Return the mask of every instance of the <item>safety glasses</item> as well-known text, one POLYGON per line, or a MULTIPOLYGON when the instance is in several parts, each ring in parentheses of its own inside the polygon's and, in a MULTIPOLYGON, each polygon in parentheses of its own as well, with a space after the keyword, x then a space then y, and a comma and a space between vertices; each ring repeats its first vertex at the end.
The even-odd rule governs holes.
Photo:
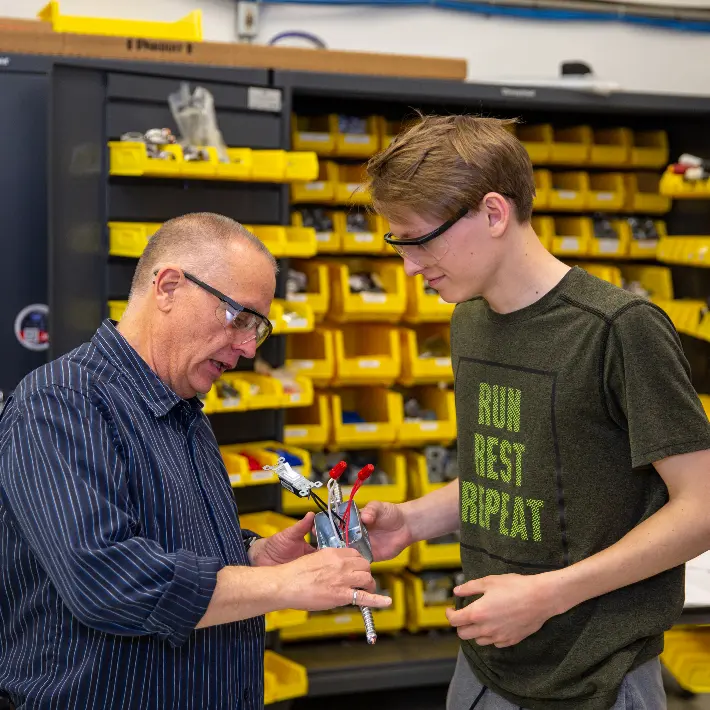
POLYGON ((449 248, 448 239, 436 239, 441 236, 469 212, 469 208, 462 208, 455 216, 427 234, 416 238, 398 238, 390 232, 384 235, 385 242, 391 245, 401 257, 423 267, 434 265, 440 261, 446 254, 449 248))
POLYGON ((237 344, 243 345, 255 340, 258 349, 271 334, 273 328, 269 319, 262 314, 238 303, 219 291, 187 272, 183 272, 185 278, 217 298, 220 302, 216 310, 216 317, 227 333, 237 344))

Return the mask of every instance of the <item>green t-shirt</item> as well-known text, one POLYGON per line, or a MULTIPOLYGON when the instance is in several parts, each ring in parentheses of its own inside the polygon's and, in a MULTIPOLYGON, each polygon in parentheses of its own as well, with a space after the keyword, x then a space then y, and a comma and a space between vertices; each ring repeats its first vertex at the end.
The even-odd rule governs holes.
MULTIPOLYGON (((576 563, 612 545, 668 501, 667 488, 651 464, 665 457, 710 448, 710 425, 690 381, 689 368, 675 330, 665 314, 649 302, 573 268, 555 288, 531 306, 509 314, 497 314, 480 298, 457 305, 452 322, 452 351, 455 376, 461 504, 461 548, 463 568, 467 580, 506 573, 537 574, 576 563)), ((612 706, 624 675, 662 652, 664 631, 674 624, 682 610, 684 598, 684 567, 680 567, 589 601, 549 620, 542 629, 513 647, 502 649, 464 641, 463 649, 478 680, 513 703, 532 710, 565 709, 603 710, 612 706)))

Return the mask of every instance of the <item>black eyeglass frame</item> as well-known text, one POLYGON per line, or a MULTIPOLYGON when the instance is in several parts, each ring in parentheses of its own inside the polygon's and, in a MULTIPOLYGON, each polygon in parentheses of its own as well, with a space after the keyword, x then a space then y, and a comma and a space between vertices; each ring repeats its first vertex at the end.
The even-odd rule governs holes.
MULTIPOLYGON (((245 312, 256 316, 266 323, 268 329, 267 334, 259 344, 260 347, 272 334, 273 330, 273 326, 269 318, 263 314, 255 310, 240 304, 213 287, 186 271, 182 271, 185 278, 212 295, 219 299, 219 301, 224 303, 237 312, 245 312)), ((154 271, 154 276, 157 275, 158 271, 154 271)))
POLYGON ((469 208, 462 208, 455 216, 430 232, 417 238, 405 239, 398 238, 390 232, 384 234, 384 241, 393 246, 417 246, 425 244, 440 236, 465 216, 469 212, 469 208))

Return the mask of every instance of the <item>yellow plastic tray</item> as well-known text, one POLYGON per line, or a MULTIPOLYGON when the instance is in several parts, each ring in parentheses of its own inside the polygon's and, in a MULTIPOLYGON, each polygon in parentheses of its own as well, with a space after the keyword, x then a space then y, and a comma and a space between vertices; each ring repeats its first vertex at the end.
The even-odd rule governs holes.
POLYGON ((665 647, 660 659, 682 688, 693 693, 710 693, 710 629, 704 628, 695 629, 674 629, 665 633, 665 647))
POLYGON ((455 304, 446 302, 437 294, 427 294, 425 290, 425 281, 421 273, 415 276, 406 278, 406 309, 403 317, 404 321, 414 324, 423 323, 449 323, 453 314, 455 304))
POLYGON ((533 204, 534 210, 544 210, 549 206, 550 192, 552 188, 552 173, 548 170, 539 169, 534 171, 534 178, 536 193, 533 204))
POLYGON ((401 121, 396 121, 389 120, 383 117, 379 117, 379 127, 381 146, 382 150, 387 149, 394 139, 403 129, 403 125, 401 121))
POLYGON ((54 32, 76 34, 127 37, 134 37, 183 42, 200 42, 203 38, 201 10, 195 10, 181 20, 174 22, 164 22, 72 16, 60 14, 59 2, 52 0, 38 13, 38 19, 51 23, 54 32))
POLYGON ((329 317, 338 322, 363 321, 396 322, 400 320, 406 308, 406 296, 405 275, 401 260, 377 259, 379 260, 354 260, 346 262, 337 262, 329 264, 331 278, 332 294, 329 317), (377 273, 383 283, 384 293, 350 293, 349 276, 352 271, 363 271, 377 273))
POLYGON ((248 180, 252 174, 253 162, 253 150, 246 148, 227 148, 227 152, 228 162, 224 163, 220 162, 216 165, 215 176, 220 179, 229 180, 248 180))
MULTIPOLYGON (((316 253, 337 253, 341 251, 340 237, 342 236, 333 229, 333 231, 325 232, 315 232, 316 242, 316 253)), ((292 215, 292 222, 295 227, 303 227, 303 220, 300 212, 294 212, 292 215)), ((327 213, 333 218, 334 212, 327 213)))
POLYGON ((108 302, 108 306, 109 316, 110 319, 117 322, 120 321, 127 307, 128 303, 127 301, 112 300, 108 302))
POLYGON ((339 128, 338 116, 334 113, 329 117, 331 130, 335 137, 335 154, 341 157, 360 158, 367 158, 373 155, 378 151, 380 145, 378 117, 371 116, 366 119, 366 134, 340 133, 339 128))
POLYGON ((639 168, 647 168, 660 169, 667 165, 669 161, 669 150, 668 137, 665 131, 657 130, 650 131, 634 131, 632 138, 631 157, 630 162, 632 166, 639 168))
POLYGON ((660 194, 660 177, 653 173, 630 173, 625 175, 626 196, 625 211, 643 214, 665 214, 671 209, 671 199, 664 195, 660 194))
POLYGON ((251 398, 249 385, 236 373, 226 373, 222 375, 221 379, 227 382, 241 395, 237 398, 221 399, 218 395, 217 385, 213 386, 210 391, 206 394, 204 401, 204 409, 205 413, 220 413, 244 411, 250 408, 250 402, 251 398))
MULTIPOLYGON (((355 635, 364 635, 364 628, 362 616, 359 610, 351 606, 326 612, 312 613, 306 623, 300 626, 285 629, 281 634, 281 639, 285 641, 293 641, 317 638, 326 638, 355 635)), ((383 575, 383 583, 390 593, 392 598, 392 605, 389 609, 379 610, 373 609, 372 614, 377 634, 394 633, 403 629, 405 625, 406 611, 404 584, 401 579, 392 575, 383 575)))
POLYGON ((400 329, 400 342, 402 358, 402 368, 399 382, 406 386, 418 384, 434 384, 440 382, 453 382, 453 374, 451 356, 432 357, 422 358, 419 353, 419 344, 430 338, 439 337, 450 346, 450 330, 447 324, 423 324, 412 328, 406 328, 400 329))
POLYGON ((608 282, 618 287, 622 287, 623 283, 620 269, 619 268, 607 265, 591 263, 579 263, 576 265, 585 270, 592 275, 600 279, 608 282))
POLYGON ((384 234, 388 231, 385 221, 381 216, 373 214, 366 215, 368 231, 348 231, 347 224, 347 216, 345 212, 336 212, 333 216, 334 225, 340 246, 340 252, 348 254, 381 254, 385 249, 384 234))
POLYGON ((293 204, 304 203, 334 203, 336 200, 336 188, 339 173, 337 164, 330 161, 321 161, 319 165, 319 170, 317 175, 312 181, 294 183, 291 187, 291 201, 293 204))
MULTIPOLYGON (((448 444, 455 439, 457 430, 456 426, 455 399, 453 391, 441 389, 435 386, 414 387, 417 400, 421 403, 423 408, 433 410, 438 418, 434 421, 405 421, 404 416, 397 432, 396 441, 397 445, 408 447, 418 447, 438 443, 448 444)), ((400 400, 402 408, 404 408, 404 399, 402 396, 400 400)))
POLYGON ((317 242, 315 230, 310 228, 258 225, 243 225, 250 231, 258 237, 267 247, 274 257, 281 258, 307 258, 315 255, 317 251, 317 242))
POLYGON ((413 500, 445 487, 448 483, 430 483, 428 475, 428 469, 425 455, 414 451, 408 451, 406 454, 406 461, 409 483, 409 499, 413 500))
POLYGON ((120 222, 108 222, 109 234, 109 254, 113 256, 131 258, 140 258, 147 245, 149 240, 161 227, 162 223, 120 222))
POLYGON ((626 200, 624 178, 622 173, 593 173, 589 175, 589 191, 587 205, 588 209, 598 212, 615 212, 622 209, 626 200))
POLYGON ((248 397, 248 409, 267 409, 283 407, 286 403, 286 396, 282 384, 278 379, 264 375, 248 372, 239 372, 233 376, 236 382, 241 383, 246 383, 249 392, 248 397), (250 391, 252 386, 258 386, 258 391, 254 392, 250 391))
POLYGON ((330 156, 335 154, 335 136, 330 130, 329 116, 299 116, 293 115, 291 120, 293 128, 292 137, 292 146, 294 150, 303 151, 312 151, 321 156, 330 156))
POLYGON ((581 217, 560 217, 555 219, 555 235, 553 239, 553 254, 560 256, 582 256, 588 253, 590 242, 594 234, 593 224, 591 218, 581 217))
POLYGON ((340 449, 355 449, 385 447, 394 443, 397 429, 401 423, 401 410, 397 394, 384 388, 374 387, 342 389, 331 396, 331 416, 332 426, 330 447, 340 449), (342 424, 342 410, 354 409, 360 412, 366 422, 360 423, 342 424))
POLYGON ((702 314, 707 305, 701 300, 689 299, 671 300, 665 301, 661 299, 656 299, 655 303, 666 312, 669 317, 678 331, 696 337, 702 320, 702 314))
POLYGON ((273 326, 273 334, 309 333, 313 331, 314 327, 314 318, 313 311, 307 303, 291 303, 277 299, 272 302, 269 318, 273 326), (292 317, 286 318, 286 314, 296 314, 292 317))
POLYGON ((316 385, 321 386, 327 385, 333 380, 335 373, 335 356, 333 331, 326 328, 319 328, 307 335, 293 335, 286 340, 286 367, 296 371, 311 379, 316 385))
POLYGON ((298 391, 294 392, 285 391, 284 395, 285 399, 282 405, 285 408, 301 408, 313 405, 315 395, 313 383, 310 377, 302 376, 296 376, 295 378, 298 391))
POLYGON ((109 143, 110 155, 110 174, 122 176, 180 177, 183 163, 183 154, 180 145, 168 145, 162 147, 164 151, 173 155, 174 159, 165 160, 149 158, 145 144, 141 142, 119 141, 113 141, 109 143))
POLYGON ((384 324, 359 324, 350 326, 346 325, 333 331, 335 362, 335 376, 333 382, 335 386, 364 385, 392 385, 400 375, 402 363, 398 329, 384 324))
POLYGON ((643 287, 649 291, 651 299, 671 300, 674 298, 672 274, 670 268, 659 266, 635 266, 628 265, 621 268, 622 274, 627 281, 638 281, 643 287))
POLYGON ((699 398, 707 416, 710 418, 710 395, 700 394, 699 398))
POLYGON ((599 258, 621 258, 628 255, 631 239, 631 229, 629 224, 623 220, 612 220, 611 223, 615 230, 619 238, 599 238, 592 236, 589 242, 589 255, 599 258))
MULTIPOLYGON (((637 240, 630 237, 629 250, 629 256, 632 258, 644 258, 648 259, 656 256, 659 240, 637 240)), ((654 222, 658 235, 661 240, 668 235, 665 222, 659 220, 654 222)))
POLYGON ((710 265, 710 236, 673 236, 660 239, 657 254, 658 260, 666 263, 683 264, 706 267, 710 265))
POLYGON ((292 303, 304 303, 309 305, 313 312, 316 321, 321 321, 328 312, 330 305, 330 284, 327 263, 315 261, 295 261, 290 265, 293 269, 305 273, 307 277, 307 293, 287 293, 287 300, 292 303))
POLYGON ((710 199, 710 179, 694 181, 688 181, 681 175, 674 174, 669 167, 661 178, 660 187, 661 194, 668 197, 676 199, 710 199))
POLYGON ((431 544, 425 541, 421 541, 414 544, 411 549, 410 568, 415 571, 420 571, 424 569, 444 569, 461 567, 460 547, 459 543, 431 544))
POLYGON ((551 124, 540 124, 542 125, 517 126, 515 132, 517 136, 527 151, 533 164, 546 164, 550 162, 552 149, 553 131, 551 124))
POLYGON ((551 163, 559 165, 583 165, 589 161, 592 142, 592 129, 588 126, 575 126, 563 128, 553 128, 553 133, 550 159, 551 163))
POLYGON ((273 652, 266 650, 264 656, 264 704, 269 705, 274 703, 281 702, 308 695, 308 683, 307 668, 273 652))
MULTIPOLYGON (((279 455, 266 449, 281 449, 287 451, 288 453, 301 459, 303 465, 297 466, 292 466, 293 470, 302 475, 306 476, 310 475, 311 467, 311 456, 308 450, 296 446, 274 441, 262 441, 250 443, 233 445, 237 451, 241 451, 246 452, 253 457, 262 465, 275 466, 278 462, 279 455)), ((259 472, 252 472, 252 477, 255 474, 270 482, 277 482, 277 476, 269 471, 263 471, 259 472)), ((294 497, 293 494, 288 494, 294 497)))
POLYGON ((532 219, 532 225, 535 232, 543 245, 548 251, 552 250, 555 229, 554 218, 547 216, 534 215, 532 219))
POLYGON ((446 628, 450 626, 444 610, 450 607, 446 605, 425 606, 424 601, 424 592, 422 580, 415 575, 407 573, 403 575, 407 605, 407 629, 413 634, 425 629, 440 628, 446 628))
POLYGON ((589 197, 589 176, 586 172, 577 171, 573 172, 560 172, 552 174, 552 184, 550 188, 547 208, 552 211, 582 211, 586 208, 589 197))
POLYGON ((407 548, 396 557, 390 560, 375 562, 371 565, 372 572, 376 574, 388 572, 400 572, 409 566, 410 558, 410 548, 407 548))
POLYGON ((594 129, 589 161, 591 165, 599 167, 622 167, 629 164, 631 157, 632 134, 629 128, 609 128, 605 129, 594 129))
POLYGON ((248 461, 245 457, 236 452, 236 448, 231 448, 223 445, 220 450, 232 487, 244 487, 244 486, 261 484, 266 481, 257 480, 252 483, 251 479, 248 461))
POLYGON ((338 168, 338 178, 335 189, 335 203, 344 205, 357 204, 365 205, 371 203, 371 196, 369 192, 365 187, 365 175, 362 167, 358 165, 340 165, 338 168))
POLYGON ((304 407, 288 409, 286 413, 286 420, 284 430, 284 440, 286 444, 317 451, 325 448, 329 440, 330 428, 330 410, 328 397, 320 392, 314 395, 314 401, 310 407, 304 407))

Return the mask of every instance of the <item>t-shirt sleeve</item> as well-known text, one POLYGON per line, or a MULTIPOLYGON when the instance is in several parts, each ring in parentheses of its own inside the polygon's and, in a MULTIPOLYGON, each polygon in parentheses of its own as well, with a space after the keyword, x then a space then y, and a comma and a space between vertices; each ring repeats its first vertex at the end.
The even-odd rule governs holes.
POLYGON ((678 334, 665 313, 649 302, 632 303, 614 319, 611 325, 605 356, 605 395, 609 413, 613 420, 629 434, 633 467, 641 467, 671 456, 710 448, 710 423, 691 382, 690 366, 683 352, 678 334))

